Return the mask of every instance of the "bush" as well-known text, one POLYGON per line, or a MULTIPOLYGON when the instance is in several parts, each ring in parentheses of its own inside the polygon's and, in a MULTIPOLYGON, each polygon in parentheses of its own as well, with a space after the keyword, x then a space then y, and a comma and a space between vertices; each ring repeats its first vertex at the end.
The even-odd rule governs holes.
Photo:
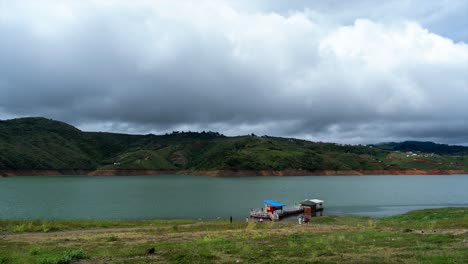
POLYGON ((34 247, 29 250, 29 255, 34 256, 38 255, 40 250, 40 248, 38 247, 34 247))
POLYGON ((26 228, 26 225, 24 224, 18 224, 20 225, 16 225, 12 227, 12 232, 17 233, 21 233, 25 232, 26 228))
POLYGON ((57 258, 55 258, 49 259, 49 258, 39 261, 40 264, 68 264, 76 260, 84 259, 87 257, 86 256, 82 250, 76 250, 72 251, 67 251, 57 258))
POLYGON ((111 242, 118 241, 118 237, 113 235, 109 237, 108 236, 107 241, 111 242))
POLYGON ((41 227, 41 231, 45 233, 47 233, 51 231, 53 231, 56 229, 52 227, 51 224, 47 223, 49 222, 45 222, 43 223, 42 223, 41 227))

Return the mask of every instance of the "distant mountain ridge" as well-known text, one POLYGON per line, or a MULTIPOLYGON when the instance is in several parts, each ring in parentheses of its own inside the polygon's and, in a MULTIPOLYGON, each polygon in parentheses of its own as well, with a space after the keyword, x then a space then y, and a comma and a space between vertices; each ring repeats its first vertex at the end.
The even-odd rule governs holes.
POLYGON ((377 147, 383 149, 391 150, 396 151, 416 151, 430 153, 434 153, 444 155, 463 155, 468 154, 468 147, 455 145, 441 144, 432 142, 412 141, 405 141, 403 142, 393 142, 376 144, 371 146, 377 147))
POLYGON ((425 170, 454 171, 464 170, 468 171, 468 156, 466 156, 466 147, 437 144, 430 142, 408 142, 380 144, 369 146, 314 142, 299 139, 249 135, 232 137, 227 137, 216 132, 176 132, 164 135, 135 135, 95 132, 84 132, 66 123, 45 118, 20 118, 0 121, 0 170, 93 170, 110 171, 114 170, 153 171, 229 171, 233 172, 242 170, 257 171, 316 171, 320 170, 339 171, 425 170), (404 153, 396 151, 418 151, 442 154, 431 157, 417 156, 409 157, 404 153), (448 156, 456 154, 460 156, 448 156))

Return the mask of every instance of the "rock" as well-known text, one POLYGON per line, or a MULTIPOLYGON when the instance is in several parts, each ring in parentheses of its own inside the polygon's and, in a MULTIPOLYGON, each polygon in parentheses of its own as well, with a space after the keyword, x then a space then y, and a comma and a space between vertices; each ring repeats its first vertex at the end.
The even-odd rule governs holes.
POLYGON ((155 252, 155 248, 154 247, 152 248, 146 249, 145 252, 146 255, 154 254, 155 252))

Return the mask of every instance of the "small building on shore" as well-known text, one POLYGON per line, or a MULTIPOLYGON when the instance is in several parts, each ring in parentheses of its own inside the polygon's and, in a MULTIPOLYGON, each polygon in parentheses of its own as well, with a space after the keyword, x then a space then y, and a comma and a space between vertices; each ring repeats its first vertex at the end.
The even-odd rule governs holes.
POLYGON ((305 200, 301 202, 300 203, 304 210, 304 217, 310 218, 316 216, 319 212, 321 217, 323 213, 323 205, 324 201, 316 199, 308 199, 310 200, 305 200))

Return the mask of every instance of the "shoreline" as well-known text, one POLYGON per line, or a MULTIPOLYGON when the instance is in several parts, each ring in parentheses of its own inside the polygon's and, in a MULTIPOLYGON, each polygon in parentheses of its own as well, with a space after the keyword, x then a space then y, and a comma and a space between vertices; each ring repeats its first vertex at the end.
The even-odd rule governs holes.
POLYGON ((99 176, 152 176, 173 174, 201 176, 220 177, 226 176, 227 177, 260 176, 355 176, 388 175, 452 175, 461 174, 468 175, 468 170, 418 170, 414 169, 408 170, 326 170, 314 170, 316 171, 297 169, 275 170, 217 170, 203 171, 181 170, 174 171, 170 170, 142 170, 120 169, 113 169, 111 170, 0 170, 0 177, 29 176, 58 176, 62 175, 99 176))
POLYGON ((278 263, 313 261, 319 263, 466 263, 466 238, 468 231, 465 217, 468 212, 468 208, 444 208, 413 211, 393 217, 377 218, 346 216, 333 216, 313 217, 308 224, 300 224, 296 221, 259 223, 254 221, 235 220, 231 223, 229 219, 213 220, 92 221, 88 220, 64 220, 60 221, 32 220, 18 221, 12 220, 0 221, 0 263, 209 263, 262 263, 266 261, 278 263))

